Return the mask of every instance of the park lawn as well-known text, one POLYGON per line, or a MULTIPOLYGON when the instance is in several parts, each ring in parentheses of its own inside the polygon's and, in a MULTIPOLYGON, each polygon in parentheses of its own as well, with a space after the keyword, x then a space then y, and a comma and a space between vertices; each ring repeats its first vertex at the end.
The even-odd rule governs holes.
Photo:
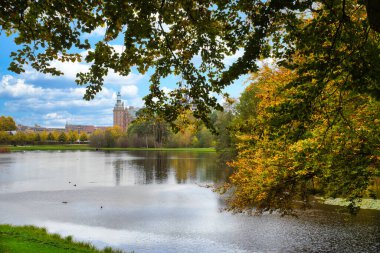
MULTIPOLYGON (((96 148, 90 146, 86 144, 64 144, 62 145, 41 145, 19 146, 6 146, 12 151, 33 151, 38 150, 47 151, 62 150, 60 151, 69 150, 97 150, 96 148)), ((215 148, 99 148, 98 150, 107 151, 132 151, 136 150, 151 151, 176 151, 199 152, 215 152, 215 148)))
POLYGON ((0 253, 52 253, 50 252, 58 253, 75 253, 79 252, 86 253, 121 253, 122 251, 118 250, 114 250, 108 247, 103 250, 99 250, 89 243, 77 242, 73 242, 71 237, 62 238, 62 237, 56 234, 48 234, 44 228, 39 228, 32 226, 22 226, 0 225, 0 253))

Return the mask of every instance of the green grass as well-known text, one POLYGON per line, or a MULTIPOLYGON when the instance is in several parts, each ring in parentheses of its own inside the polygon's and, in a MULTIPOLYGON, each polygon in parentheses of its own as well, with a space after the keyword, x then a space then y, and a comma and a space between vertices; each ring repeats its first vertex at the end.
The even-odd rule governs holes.
MULTIPOLYGON (((380 210, 380 200, 378 199, 362 199, 361 202, 358 203, 358 206, 362 209, 367 209, 380 210)), ((345 206, 347 206, 351 203, 341 198, 329 198, 327 199, 321 199, 323 203, 330 205, 345 206)))
POLYGON ((44 228, 39 228, 31 226, 22 226, 0 225, 0 253, 52 253, 50 252, 58 253, 75 253, 79 252, 84 253, 121 253, 122 251, 118 250, 114 250, 108 247, 102 250, 98 250, 92 245, 88 243, 78 242, 73 242, 71 236, 64 238, 56 234, 48 234, 44 228))
MULTIPOLYGON (((12 151, 34 151, 39 150, 46 151, 63 150, 61 151, 68 150, 95 150, 97 149, 86 144, 67 144, 65 145, 41 145, 19 146, 6 146, 12 151)), ((215 148, 99 148, 99 150, 106 151, 133 151, 137 150, 150 151, 176 151, 199 152, 215 152, 215 148)))
POLYGON ((25 151, 44 150, 50 151, 59 150, 95 150, 95 148, 93 148, 85 144, 67 144, 65 145, 35 145, 15 146, 10 146, 8 147, 12 150, 10 151, 25 151))

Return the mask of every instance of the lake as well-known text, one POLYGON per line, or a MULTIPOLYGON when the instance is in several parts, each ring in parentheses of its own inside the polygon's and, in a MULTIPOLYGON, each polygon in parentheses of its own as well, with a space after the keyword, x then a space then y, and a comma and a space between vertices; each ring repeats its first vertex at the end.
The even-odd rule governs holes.
POLYGON ((160 253, 183 252, 311 252, 380 252, 380 211, 363 210, 355 217, 346 214, 338 207, 318 204, 309 210, 299 213, 299 217, 281 217, 275 214, 265 214, 261 216, 250 216, 222 211, 224 204, 223 198, 205 186, 224 182, 230 172, 222 166, 218 165, 216 153, 138 151, 124 152, 98 152, 84 151, 52 152, 33 151, 0 154, 0 223, 7 223, 19 225, 29 224, 46 227, 48 231, 66 236, 72 234, 75 240, 88 241, 100 248, 108 246, 138 253, 156 252, 160 253))

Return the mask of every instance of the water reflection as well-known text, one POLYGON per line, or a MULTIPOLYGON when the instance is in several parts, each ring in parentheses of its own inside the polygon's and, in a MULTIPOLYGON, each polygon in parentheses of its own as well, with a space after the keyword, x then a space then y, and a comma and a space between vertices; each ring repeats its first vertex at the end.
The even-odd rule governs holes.
POLYGON ((216 155, 208 153, 180 152, 177 153, 160 151, 136 151, 128 153, 130 155, 123 158, 119 158, 113 161, 112 165, 114 169, 115 183, 117 186, 126 185, 130 180, 132 176, 135 180, 134 184, 156 184, 171 183, 184 184, 197 182, 202 183, 216 183, 225 181, 230 173, 229 169, 218 168, 218 164, 216 162, 216 155))
POLYGON ((281 217, 275 214, 252 217, 241 214, 233 215, 227 212, 218 212, 224 204, 217 193, 195 184, 210 184, 224 181, 230 172, 217 164, 216 153, 159 152, 145 152, 33 152, 0 154, 0 223, 44 225, 51 231, 66 235, 73 235, 75 239, 90 241, 101 247, 106 246, 114 246, 129 252, 149 253, 204 252, 208 253, 265 252, 379 252, 380 212, 363 210, 355 218, 339 212, 336 207, 321 205, 301 213, 299 218, 289 217, 281 217))

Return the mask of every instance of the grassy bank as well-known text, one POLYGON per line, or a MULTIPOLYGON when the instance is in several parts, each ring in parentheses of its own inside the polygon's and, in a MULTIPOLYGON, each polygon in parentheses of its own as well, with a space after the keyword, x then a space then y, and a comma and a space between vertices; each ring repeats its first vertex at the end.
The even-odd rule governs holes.
POLYGON ((96 149, 89 146, 90 145, 82 144, 69 144, 65 145, 36 145, 14 146, 10 146, 8 147, 12 150, 10 151, 31 151, 40 150, 44 151, 44 150, 48 151, 61 150, 94 150, 96 149))
POLYGON ((106 248, 103 250, 99 250, 90 244, 81 242, 73 242, 71 237, 62 238, 62 237, 56 234, 48 234, 45 229, 28 226, 19 227, 7 225, 0 225, 0 252, 5 253, 49 253, 53 252, 58 253, 74 253, 78 252, 85 253, 121 253, 122 251, 106 248))
MULTIPOLYGON (((69 150, 91 150, 96 151, 97 149, 86 144, 67 144, 65 145, 42 145, 20 146, 2 146, 8 148, 12 151, 35 151, 39 150, 43 151, 47 151, 62 150, 60 151, 69 150)), ((151 151, 176 151, 199 152, 215 152, 215 148, 100 148, 97 150, 108 151, 132 151, 136 150, 151 151)))
MULTIPOLYGON (((362 199, 361 202, 358 203, 358 206, 362 209, 367 209, 380 210, 380 200, 378 199, 362 199)), ((329 198, 327 199, 321 199, 322 203, 330 205, 345 206, 347 206, 351 203, 341 198, 329 198)))

